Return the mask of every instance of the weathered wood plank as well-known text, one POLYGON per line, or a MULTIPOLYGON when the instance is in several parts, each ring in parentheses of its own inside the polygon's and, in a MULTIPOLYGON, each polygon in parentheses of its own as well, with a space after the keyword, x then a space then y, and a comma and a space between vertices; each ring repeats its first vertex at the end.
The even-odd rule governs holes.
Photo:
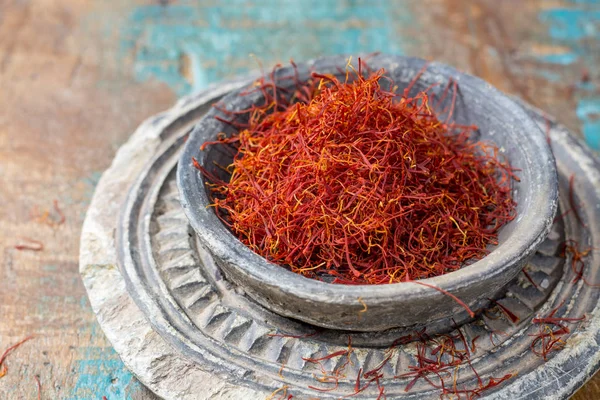
POLYGON ((97 33, 87 31, 81 18, 89 18, 87 9, 92 2, 28 1, 2 1, 0 5, 0 198, 0 241, 2 265, 0 269, 0 350, 32 333, 36 337, 14 352, 7 360, 8 373, 0 381, 0 399, 36 399, 35 375, 40 377, 44 399, 101 398, 104 394, 110 399, 133 398, 146 393, 127 370, 106 341, 89 306, 78 272, 78 248, 80 228, 87 205, 100 174, 109 164, 117 148, 143 118, 169 106, 174 99, 170 89, 158 84, 138 85, 119 69, 107 69, 101 63, 103 49, 87 47, 97 33), (31 214, 36 206, 40 213, 50 210, 54 219, 53 202, 56 198, 67 219, 63 225, 52 227, 33 218, 31 214), (13 247, 21 237, 29 237, 45 243, 44 252, 18 251, 13 247))
MULTIPOLYGON (((0 350, 30 334, 37 336, 12 354, 7 362, 9 373, 0 380, 0 398, 36 398, 35 375, 40 377, 44 398, 146 398, 151 397, 123 366, 102 334, 89 307, 77 270, 78 243, 81 223, 96 181, 110 162, 116 150, 143 119, 171 105, 176 97, 257 65, 249 53, 255 53, 267 66, 279 61, 308 58, 329 53, 358 53, 378 50, 414 55, 446 62, 480 76, 504 90, 521 97, 552 114, 574 131, 584 132, 590 144, 598 146, 599 134, 600 96, 598 92, 600 47, 598 24, 600 8, 594 0, 551 1, 480 1, 440 0, 408 1, 404 3, 360 1, 307 2, 263 0, 256 2, 191 0, 144 2, 133 0, 110 2, 86 0, 0 0, 0 245, 2 252, 0 274, 0 350), (39 216, 48 210, 50 219, 60 219, 52 207, 56 199, 67 219, 61 226, 50 226, 32 215, 37 206, 39 216), (22 236, 42 241, 46 247, 43 252, 18 251, 13 247, 22 236)), ((575 396, 580 400, 600 397, 598 376, 575 396)))

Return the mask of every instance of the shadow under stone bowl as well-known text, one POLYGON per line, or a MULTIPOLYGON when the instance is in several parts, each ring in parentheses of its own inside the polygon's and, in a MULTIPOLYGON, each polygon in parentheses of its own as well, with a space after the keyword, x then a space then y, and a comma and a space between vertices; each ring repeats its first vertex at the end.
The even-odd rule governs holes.
MULTIPOLYGON (((196 126, 188 139, 178 165, 178 183, 184 210, 203 247, 210 253, 226 278, 239 286, 247 295, 271 311, 321 327, 357 331, 378 331, 396 327, 415 327, 452 318, 458 323, 469 318, 465 310, 449 297, 433 289, 410 282, 381 285, 346 285, 325 283, 298 275, 259 256, 239 241, 217 217, 211 203, 202 175, 192 166, 192 156, 202 165, 217 174, 223 173, 213 164, 228 165, 233 157, 216 146, 210 146, 205 152, 198 149, 206 141, 214 140, 221 131, 230 136, 235 130, 231 125, 219 121, 214 117, 231 118, 214 107, 196 126), (365 303, 368 311, 362 312, 365 303)), ((412 89, 412 94, 438 83, 434 90, 442 90, 451 77, 459 86, 453 118, 456 123, 479 126, 478 140, 495 142, 517 172, 521 182, 514 184, 513 195, 517 203, 517 217, 500 230, 498 243, 486 257, 451 273, 423 280, 455 295, 475 310, 484 306, 514 278, 548 234, 557 208, 557 177, 554 160, 544 134, 516 103, 484 81, 436 62, 429 64, 412 89)), ((420 59, 399 56, 379 55, 369 58, 368 65, 373 69, 384 68, 402 93, 426 62, 420 59)), ((312 71, 334 74, 343 79, 347 59, 341 55, 317 59, 297 66, 300 79, 308 79, 312 71)), ((231 93, 220 101, 219 106, 228 110, 242 110, 263 99, 259 91, 248 94, 242 89, 231 93)), ((291 86, 293 82, 281 78, 294 74, 291 67, 278 69, 274 78, 280 86, 291 86)))

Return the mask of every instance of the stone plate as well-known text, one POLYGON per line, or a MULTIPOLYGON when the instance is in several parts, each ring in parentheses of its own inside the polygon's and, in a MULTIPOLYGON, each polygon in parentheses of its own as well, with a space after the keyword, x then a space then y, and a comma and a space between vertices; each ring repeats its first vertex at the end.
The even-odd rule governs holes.
MULTIPOLYGON (((174 175, 176 163, 186 137, 193 126, 219 98, 246 83, 248 78, 223 83, 199 94, 183 98, 171 110, 147 120, 120 150, 98 185, 84 224, 81 241, 80 270, 90 301, 102 328, 127 367, 151 390, 165 399, 262 399, 285 386, 295 399, 338 398, 352 393, 357 372, 376 368, 384 358, 387 345, 407 331, 393 330, 369 334, 324 330, 315 335, 313 327, 269 312, 246 297, 241 290, 224 279, 208 253, 202 250, 180 206, 174 175), (322 356, 345 348, 350 334, 355 349, 347 380, 342 379, 337 390, 324 393, 307 388, 316 384, 314 365, 302 359, 322 356)), ((468 340, 479 335, 477 357, 471 361, 483 379, 513 373, 515 377, 481 397, 497 399, 566 399, 599 368, 600 314, 597 309, 600 290, 573 281, 574 273, 559 253, 562 241, 572 239, 586 246, 600 249, 598 228, 600 196, 599 163, 588 148, 555 121, 548 121, 550 137, 559 172, 561 209, 570 210, 569 177, 575 176, 572 194, 585 227, 577 222, 572 211, 557 219, 548 238, 526 268, 536 285, 531 285, 521 273, 499 301, 520 317, 517 323, 487 315, 459 328, 468 340), (564 300, 559 316, 576 317, 587 314, 586 322, 574 325, 564 349, 555 353, 545 362, 530 352, 531 317, 546 314, 564 300)), ((439 392, 420 380, 408 393, 403 391, 409 379, 392 378, 414 363, 414 342, 398 347, 382 371, 387 398, 418 399, 439 398, 439 392)), ((586 279, 600 283, 597 249, 586 260, 586 279)), ((547 124, 542 112, 522 104, 543 130, 547 124)), ((475 377, 464 368, 459 371, 459 385, 474 384, 475 377)), ((361 399, 378 397, 374 386, 353 397, 361 399)), ((442 332, 445 326, 429 326, 428 333, 442 332)), ((334 359, 325 367, 333 369, 338 361, 334 359)))

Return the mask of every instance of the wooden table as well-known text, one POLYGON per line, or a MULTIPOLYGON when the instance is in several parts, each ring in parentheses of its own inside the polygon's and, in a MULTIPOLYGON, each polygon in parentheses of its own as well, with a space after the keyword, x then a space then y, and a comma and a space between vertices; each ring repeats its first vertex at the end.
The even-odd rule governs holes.
MULTIPOLYGON (((43 399, 130 399, 154 398, 126 369, 104 337, 91 311, 78 272, 78 242, 83 218, 98 179, 118 149, 143 119, 170 106, 178 96, 206 87, 210 83, 256 67, 258 58, 267 66, 293 58, 299 60, 323 54, 381 51, 408 54, 442 61, 484 78, 508 93, 517 95, 551 114, 575 132, 583 133, 591 146, 600 147, 600 4, 593 0, 549 1, 494 0, 473 2, 458 0, 427 0, 403 2, 339 1, 257 0, 248 5, 243 1, 175 1, 0 0, 0 240, 2 255, 0 273, 0 350, 31 334, 34 338, 12 353, 6 361, 8 372, 0 381, 0 399, 37 398, 36 376, 40 378, 43 399), (26 237, 44 243, 43 251, 15 249, 26 237)), ((580 400, 600 398, 599 374, 574 397, 580 400)))

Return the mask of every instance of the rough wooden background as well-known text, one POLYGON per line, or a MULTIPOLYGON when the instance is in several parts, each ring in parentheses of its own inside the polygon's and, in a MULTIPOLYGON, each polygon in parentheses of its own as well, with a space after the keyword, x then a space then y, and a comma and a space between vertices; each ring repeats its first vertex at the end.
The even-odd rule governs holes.
MULTIPOLYGON (((170 106, 179 96, 255 66, 254 53, 267 66, 293 58, 299 60, 324 54, 381 51, 414 55, 446 62, 479 76, 545 110, 573 130, 584 135, 592 147, 600 148, 600 4, 594 0, 547 1, 497 0, 467 2, 460 0, 418 0, 405 2, 261 0, 250 1, 32 0, 0 0, 0 303, 0 351, 30 334, 36 336, 7 358, 8 374, 0 379, 0 399, 34 399, 37 395, 35 376, 40 378, 43 399, 130 399, 153 398, 125 368, 104 337, 89 306, 77 269, 80 227, 96 183, 116 151, 143 119, 170 106), (46 246, 41 252, 14 249, 25 237, 39 240, 46 246), (52 207, 55 200, 67 219, 59 226, 60 214, 52 207)), ((600 398, 600 375, 595 378, 574 396, 579 400, 600 398)))

